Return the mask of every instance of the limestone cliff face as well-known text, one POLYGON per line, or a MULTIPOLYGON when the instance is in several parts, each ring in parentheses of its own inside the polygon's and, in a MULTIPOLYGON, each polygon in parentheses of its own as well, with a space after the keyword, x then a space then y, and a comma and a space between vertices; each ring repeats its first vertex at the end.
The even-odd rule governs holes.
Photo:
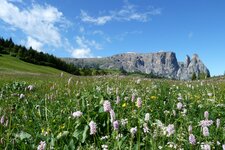
POLYGON ((184 62, 178 62, 176 56, 177 55, 173 52, 158 52, 156 53, 150 53, 142 54, 132 53, 120 54, 109 57, 101 58, 86 58, 80 59, 70 58, 62 59, 69 63, 73 63, 78 66, 81 67, 97 68, 104 69, 123 69, 128 72, 140 72, 148 74, 153 74, 159 76, 183 80, 190 80, 194 72, 197 76, 198 76, 203 73, 207 75, 209 75, 209 71, 199 58, 198 55, 194 54, 191 60, 189 56, 186 57, 186 61, 184 62))
POLYGON ((194 73, 198 76, 200 76, 200 74, 204 74, 208 76, 210 75, 210 73, 206 66, 203 63, 200 59, 197 54, 194 54, 191 60, 189 56, 188 55, 185 63, 181 63, 179 64, 180 66, 177 74, 177 78, 181 80, 186 80, 191 79, 191 78, 194 73))

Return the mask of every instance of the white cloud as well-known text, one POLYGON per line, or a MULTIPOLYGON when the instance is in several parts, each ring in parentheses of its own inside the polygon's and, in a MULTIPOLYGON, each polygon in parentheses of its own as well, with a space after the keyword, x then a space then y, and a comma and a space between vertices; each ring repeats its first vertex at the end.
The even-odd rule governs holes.
POLYGON ((100 30, 95 30, 91 33, 94 35, 104 35, 104 32, 100 30))
POLYGON ((95 41, 93 40, 89 40, 87 39, 83 36, 76 36, 76 43, 78 47, 78 48, 73 49, 71 52, 72 57, 77 58, 88 58, 93 57, 92 53, 91 52, 91 48, 98 49, 102 49, 101 45, 95 41))
POLYGON ((120 41, 123 41, 125 38, 126 37, 130 35, 132 35, 132 36, 137 34, 141 34, 144 33, 140 30, 136 30, 132 31, 124 32, 116 36, 116 39, 120 41))
POLYGON ((5 0, 0 0, 0 19, 12 26, 12 27, 17 28, 23 31, 29 37, 33 37, 31 38, 36 39, 41 42, 55 47, 59 47, 61 44, 61 36, 59 32, 59 27, 58 29, 57 24, 62 24, 63 20, 64 20, 62 12, 58 11, 58 9, 52 6, 48 5, 40 6, 42 5, 33 4, 31 8, 21 9, 9 1, 5 0))
POLYGON ((111 37, 110 37, 102 31, 100 30, 96 30, 91 33, 94 35, 98 35, 102 37, 104 41, 109 42, 107 43, 111 43, 112 42, 111 37))
POLYGON ((22 3, 23 3, 23 0, 8 0, 9 2, 22 3))
POLYGON ((108 11, 108 15, 107 15, 96 17, 89 16, 88 13, 83 10, 81 10, 81 19, 83 22, 92 23, 98 25, 103 25, 110 21, 114 20, 121 21, 132 21, 132 20, 136 21, 145 22, 150 20, 151 16, 157 15, 161 14, 161 9, 157 9, 153 7, 149 7, 148 9, 143 12, 141 12, 137 10, 137 6, 132 4, 128 3, 128 1, 125 1, 125 5, 119 10, 108 11))
POLYGON ((153 7, 149 7, 148 9, 143 12, 141 12, 137 10, 137 6, 129 3, 127 2, 125 2, 125 4, 121 10, 117 11, 114 11, 111 13, 115 15, 115 19, 123 21, 129 21, 133 20, 143 22, 149 21, 151 17, 152 16, 161 14, 161 9, 157 9, 153 7))
POLYGON ((40 51, 38 52, 43 51, 42 49, 43 47, 43 43, 40 42, 36 40, 31 37, 28 37, 27 40, 26 45, 28 48, 31 47, 35 50, 40 51))
POLYGON ((136 52, 135 52, 129 51, 131 52, 125 52, 128 54, 136 54, 136 52))
POLYGON ((76 43, 77 43, 79 47, 83 48, 87 48, 92 47, 98 50, 102 49, 102 48, 101 44, 98 43, 94 40, 89 40, 87 39, 83 36, 76 36, 76 43))
POLYGON ((83 22, 87 22, 92 23, 98 25, 102 25, 111 20, 112 20, 112 16, 103 16, 95 18, 88 15, 87 12, 86 12, 82 10, 81 11, 81 19, 83 22))
POLYGON ((91 53, 91 50, 88 48, 77 48, 79 49, 74 49, 72 52, 72 57, 77 58, 88 58, 93 57, 91 53))

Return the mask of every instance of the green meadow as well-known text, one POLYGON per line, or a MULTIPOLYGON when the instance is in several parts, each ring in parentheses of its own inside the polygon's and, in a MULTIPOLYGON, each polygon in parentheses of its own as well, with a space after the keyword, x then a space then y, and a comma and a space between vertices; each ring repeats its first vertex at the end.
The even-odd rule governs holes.
POLYGON ((150 79, 139 77, 111 75, 105 76, 94 76, 90 77, 74 76, 56 69, 49 67, 30 64, 13 57, 6 55, 1 55, 0 61, 0 149, 21 149, 26 150, 46 148, 47 149, 71 150, 76 149, 82 150, 93 149, 105 149, 126 150, 140 149, 153 150, 160 149, 164 150, 171 149, 189 150, 204 149, 210 148, 219 150, 225 148, 225 83, 223 78, 194 81, 177 81, 161 79, 150 79))

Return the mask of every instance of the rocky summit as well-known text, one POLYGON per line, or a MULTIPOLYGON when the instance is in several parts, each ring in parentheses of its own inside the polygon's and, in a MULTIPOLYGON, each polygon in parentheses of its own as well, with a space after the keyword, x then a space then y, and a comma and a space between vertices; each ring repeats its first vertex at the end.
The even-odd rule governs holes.
POLYGON ((194 73, 197 77, 203 76, 204 77, 210 76, 210 72, 200 59, 197 54, 194 54, 191 59, 187 54, 185 62, 178 62, 176 56, 177 55, 173 52, 158 52, 154 53, 147 53, 143 54, 133 53, 127 53, 114 55, 110 57, 98 58, 68 58, 62 59, 69 63, 72 63, 80 67, 107 69, 122 69, 128 72, 139 72, 143 73, 150 74, 157 76, 169 78, 183 80, 190 80, 193 76, 194 73))

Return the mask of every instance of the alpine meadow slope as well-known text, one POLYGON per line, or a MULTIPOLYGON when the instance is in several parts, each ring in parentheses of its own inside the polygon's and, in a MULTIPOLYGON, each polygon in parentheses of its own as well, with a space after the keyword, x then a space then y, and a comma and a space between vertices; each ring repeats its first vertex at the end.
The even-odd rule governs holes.
POLYGON ((62 71, 51 67, 38 65, 33 64, 26 62, 23 61, 18 58, 10 56, 11 55, 3 55, 1 56, 0 57, 0 68, 1 74, 25 74, 23 75, 30 74, 38 75, 42 74, 47 75, 51 75, 60 74, 62 71))

